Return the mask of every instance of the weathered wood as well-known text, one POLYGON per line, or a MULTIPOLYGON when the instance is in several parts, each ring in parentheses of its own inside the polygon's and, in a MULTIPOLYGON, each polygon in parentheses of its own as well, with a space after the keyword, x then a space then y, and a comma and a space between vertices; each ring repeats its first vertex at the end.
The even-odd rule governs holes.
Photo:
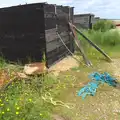
POLYGON ((81 54, 82 55, 85 62, 87 66, 91 66, 92 65, 90 61, 88 60, 86 55, 85 54, 81 44, 80 41, 79 41, 75 31, 71 25, 70 23, 69 25, 73 34, 75 38, 76 39, 74 39, 77 46, 81 54))
POLYGON ((110 61, 112 61, 112 59, 101 49, 94 43, 85 36, 77 27, 70 23, 68 23, 72 26, 73 26, 74 29, 84 38, 86 39, 84 40, 87 40, 89 44, 90 44, 95 48, 103 55, 110 61))
POLYGON ((54 64, 57 60, 58 61, 63 58, 67 55, 68 55, 68 52, 64 46, 59 39, 56 33, 56 31, 59 33, 65 43, 72 52, 74 52, 73 46, 70 45, 73 44, 73 40, 72 42, 69 34, 69 31, 70 33, 68 22, 67 22, 69 19, 69 16, 71 20, 73 23, 73 8, 66 7, 60 6, 49 6, 52 8, 50 11, 49 7, 46 6, 45 9, 45 14, 50 12, 51 13, 49 14, 54 14, 52 18, 52 15, 50 16, 49 21, 47 17, 45 20, 46 28, 45 27, 46 31, 46 53, 48 66, 49 68, 52 64, 52 60, 54 64), (71 10, 70 13, 70 17, 69 14, 69 10, 71 10), (54 16, 54 15, 56 15, 55 19, 54 16), (52 34, 50 33, 51 31, 52 33, 52 34), (56 27, 57 24, 57 29, 56 27), (52 25, 53 27, 51 27, 52 25), (53 28, 53 30, 51 29, 53 28), (50 23, 52 24, 49 24, 50 23))
MULTIPOLYGON (((33 4, 29 4, 10 7, 4 8, 0 8, 0 56, 4 56, 8 61, 13 62, 17 62, 18 60, 24 64, 28 63, 29 62, 27 58, 32 58, 31 62, 41 62, 43 57, 43 53, 45 53, 46 57, 47 66, 50 66, 56 61, 64 56, 63 53, 67 54, 66 49, 60 48, 63 47, 63 46, 56 34, 56 25, 58 25, 58 30, 57 30, 64 40, 65 44, 73 44, 73 41, 70 40, 69 30, 68 23, 65 21, 69 19, 69 16, 73 23, 73 8, 71 8, 64 6, 60 6, 56 5, 56 9, 57 15, 55 12, 55 5, 51 4, 41 3, 37 3, 33 4), (69 14, 69 9, 70 11, 70 17, 69 14), (50 60, 51 62, 48 61, 50 60)), ((70 48, 73 53, 73 48, 74 46, 70 47, 68 48, 70 48)))
POLYGON ((91 27, 92 22, 93 24, 94 15, 92 14, 78 14, 74 15, 74 24, 79 28, 90 29, 91 27))

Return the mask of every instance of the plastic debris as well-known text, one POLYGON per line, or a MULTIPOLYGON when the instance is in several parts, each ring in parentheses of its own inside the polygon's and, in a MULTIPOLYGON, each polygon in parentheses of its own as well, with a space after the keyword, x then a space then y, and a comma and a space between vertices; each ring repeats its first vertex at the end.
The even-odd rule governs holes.
POLYGON ((97 72, 95 72, 93 73, 88 76, 89 78, 90 80, 91 78, 91 82, 90 82, 78 92, 78 96, 81 96, 83 100, 84 99, 86 99, 84 98, 88 95, 94 96, 96 92, 99 85, 102 84, 106 83, 110 86, 116 87, 117 83, 116 81, 117 79, 112 77, 112 76, 109 75, 111 74, 104 72, 106 73, 101 74, 97 72))
POLYGON ((109 75, 111 74, 104 72, 106 73, 101 74, 97 72, 91 74, 90 73, 89 78, 94 81, 98 81, 104 84, 105 83, 106 83, 111 86, 116 87, 117 83, 116 81, 117 79, 112 77, 112 76, 109 75))
POLYGON ((82 99, 85 99, 86 95, 89 95, 87 94, 94 96, 96 92, 97 87, 98 89, 98 84, 93 82, 89 82, 91 83, 87 83, 89 84, 87 85, 81 89, 78 93, 78 96, 82 96, 82 99))

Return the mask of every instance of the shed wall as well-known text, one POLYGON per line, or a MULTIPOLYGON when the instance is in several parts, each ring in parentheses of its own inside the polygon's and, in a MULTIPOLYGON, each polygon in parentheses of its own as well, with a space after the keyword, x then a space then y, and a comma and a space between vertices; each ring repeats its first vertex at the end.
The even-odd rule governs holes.
POLYGON ((14 61, 18 60, 22 62, 29 62, 25 60, 27 59, 25 58, 29 57, 36 60, 40 61, 41 60, 43 51, 45 51, 45 42, 44 23, 44 16, 43 5, 41 4, 34 4, 30 5, 18 6, 13 7, 5 8, 0 9, 0 52, 6 59, 10 61, 14 61))
POLYGON ((0 55, 3 55, 6 59, 10 61, 14 61, 18 60, 25 63, 28 62, 26 59, 28 57, 32 58, 32 60, 41 62, 44 52, 46 55, 47 61, 47 65, 48 67, 55 63, 57 61, 61 59, 65 56, 68 55, 68 52, 58 37, 56 33, 56 25, 58 25, 58 29, 57 29, 60 35, 64 41, 66 45, 73 52, 74 52, 73 41, 69 34, 70 30, 68 24, 69 18, 73 23, 73 8, 66 7, 62 6, 56 6, 56 13, 58 14, 55 14, 55 5, 37 3, 35 4, 30 4, 17 6, 6 8, 1 8, 0 11, 0 55))
POLYGON ((69 54, 67 50, 56 33, 56 24, 57 26, 57 30, 60 35, 68 48, 73 52, 74 52, 73 40, 72 39, 69 34, 70 33, 69 24, 68 26, 69 17, 73 23, 73 9, 69 8, 70 7, 56 6, 56 9, 54 5, 49 6, 47 5, 44 6, 45 21, 45 25, 46 25, 45 27, 46 31, 45 29, 46 39, 46 50, 47 64, 49 68, 52 64, 53 64, 59 60, 63 58, 67 55, 69 54), (49 17, 46 17, 46 14, 49 14, 49 17), (53 24, 48 24, 51 23, 53 24), (56 14, 55 12, 56 10, 56 14))
POLYGON ((93 23, 94 17, 95 16, 91 15, 87 14, 89 15, 74 15, 74 24, 79 28, 83 28, 87 29, 91 27, 89 26, 93 23))

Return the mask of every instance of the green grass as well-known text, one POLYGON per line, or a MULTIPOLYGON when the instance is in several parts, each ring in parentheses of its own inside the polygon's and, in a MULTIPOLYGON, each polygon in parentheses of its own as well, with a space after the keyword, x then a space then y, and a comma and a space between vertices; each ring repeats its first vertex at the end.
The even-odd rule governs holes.
MULTIPOLYGON (((50 97, 53 99, 58 95, 60 90, 58 82, 56 78, 52 75, 43 75, 41 76, 34 76, 27 80, 21 79, 21 81, 20 81, 16 79, 17 82, 13 82, 5 91, 0 91, 0 120, 46 120, 51 120, 52 110, 54 107, 50 100, 47 102, 41 98, 47 93, 49 93, 53 96, 50 97), (58 85, 58 86, 59 89, 56 88, 56 90, 52 90, 53 87, 58 85)), ((23 66, 16 64, 12 64, 8 63, 5 59, 1 57, 0 60, 0 70, 7 69, 8 69, 10 73, 13 71, 20 72, 18 71, 22 72, 24 66, 23 66)), ((44 57, 43 62, 45 62, 45 58, 44 57)), ((12 78, 13 76, 10 75, 12 80, 12 78)))
MULTIPOLYGON (((57 107, 53 110, 58 114, 59 114, 63 116, 67 116, 70 120, 84 120, 84 119, 88 120, 107 119, 107 120, 120 119, 120 114, 113 111, 116 109, 118 110, 120 106, 119 102, 120 102, 119 97, 120 99, 119 89, 114 88, 109 86, 105 84, 101 86, 100 87, 97 91, 96 95, 93 97, 94 96, 89 96, 84 100, 77 96, 77 91, 82 87, 81 84, 81 83, 85 85, 90 81, 88 78, 89 73, 97 71, 102 72, 108 72, 112 74, 116 71, 119 71, 119 69, 117 70, 111 65, 113 64, 107 64, 103 55, 100 54, 97 50, 92 47, 80 36, 79 37, 79 38, 81 41, 84 49, 89 59, 90 59, 94 66, 92 68, 90 67, 88 68, 81 66, 80 67, 71 69, 72 70, 64 73, 61 73, 60 76, 61 77, 64 75, 68 75, 75 76, 76 80, 73 87, 71 87, 61 92, 60 98, 66 102, 70 102, 74 104, 75 104, 75 108, 71 109, 69 109, 62 107, 57 107)), ((83 31, 83 33, 101 48, 113 59, 119 59, 120 55, 119 53, 120 51, 120 37, 117 31, 111 33, 111 31, 106 32, 102 32, 98 31, 97 32, 93 31, 83 31)), ((115 64, 116 67, 117 65, 117 63, 113 63, 115 64)))
MULTIPOLYGON (((62 81, 59 77, 57 78, 51 74, 43 76, 36 77, 38 76, 31 77, 31 79, 14 82, 3 92, 1 90, 0 97, 0 120, 52 120, 51 116, 54 114, 54 108, 60 106, 58 103, 55 106, 55 101, 61 100, 62 102, 62 99, 60 99, 60 94, 66 90, 67 88, 72 86, 74 81, 73 78, 74 76, 67 75, 63 76, 62 77, 62 81), (52 95, 50 96, 44 96, 46 95, 52 95), (45 100, 42 98, 45 97, 45 100), (71 80, 71 81, 68 80, 72 79, 71 80), (49 100, 52 99, 52 101, 49 100)), ((63 108, 65 105, 64 100, 63 102, 63 108)))
MULTIPOLYGON (((85 35, 94 43, 98 46, 106 53, 111 57, 113 58, 117 58, 120 57, 120 53, 119 55, 120 49, 120 34, 118 30, 112 30, 104 32, 91 30, 87 31, 86 30, 82 31, 84 35, 85 35)), ((89 59, 95 60, 94 58, 96 58, 96 60, 101 60, 105 59, 105 57, 99 52, 88 43, 83 37, 78 34, 78 37, 82 44, 82 46, 85 51, 85 52, 89 59)))
MULTIPOLYGON (((109 96, 110 96, 114 97, 112 91, 114 90, 113 88, 106 85, 99 88, 95 96, 94 97, 90 97, 88 96, 85 101, 81 100, 81 98, 77 96, 77 91, 83 86, 80 86, 81 83, 86 84, 89 82, 88 75, 89 73, 94 71, 94 69, 84 67, 80 68, 73 69, 67 72, 65 72, 61 73, 58 77, 51 76, 53 75, 49 75, 38 77, 33 77, 31 83, 32 84, 25 84, 24 80, 21 81, 13 84, 3 93, 1 93, 0 106, 0 119, 3 120, 43 120, 47 119, 48 120, 52 120, 51 115, 55 113, 56 114, 70 118, 70 120, 80 120, 85 118, 87 116, 88 120, 92 120, 96 119, 101 116, 101 114, 97 109, 97 113, 96 111, 94 115, 92 112, 94 112, 98 107, 103 113, 105 109, 106 111, 105 115, 109 115, 112 111, 112 108, 111 108, 107 107, 107 103, 109 102, 112 107, 112 102, 109 100, 111 100, 109 96), (49 92, 51 94, 50 98, 52 98, 54 102, 58 100, 62 101, 65 104, 62 106, 58 105, 54 105, 49 101, 50 102, 43 101, 42 96, 49 92), (72 109, 70 109, 64 106, 69 102, 69 106, 73 105, 75 107, 72 109), (109 108, 108 112, 107 110, 109 108), (103 107, 106 106, 105 108, 103 107)), ((119 95, 117 98, 117 96, 113 99, 118 99, 119 97, 120 96, 118 92, 118 91, 114 93, 118 95, 119 95)), ((104 71, 103 67, 105 63, 103 60, 103 64, 101 64, 102 71, 104 71)), ((112 115, 107 118, 113 120, 114 118, 112 115)), ((92 60, 96 60, 96 57, 93 57, 92 60)), ((113 100, 114 104, 115 100, 113 100)), ((96 63, 99 64, 101 63, 96 63)))
POLYGON ((0 94, 1 95, 0 102, 0 120, 46 120, 44 119, 50 120, 51 118, 50 114, 53 107, 51 104, 47 103, 43 100, 41 96, 46 92, 47 87, 54 84, 55 82, 54 78, 46 76, 47 77, 34 77, 31 82, 30 84, 24 82, 24 80, 23 80, 20 82, 18 82, 18 81, 9 86, 7 90, 4 92, 0 94), (44 85, 43 82, 44 80, 44 84, 47 80, 47 84, 44 85))
MULTIPOLYGON (((112 110, 117 109, 119 108, 115 108, 114 103, 115 105, 116 100, 120 102, 119 100, 120 94, 119 95, 119 90, 114 90, 116 89, 105 84, 100 86, 98 90, 97 88, 97 92, 95 96, 86 96, 88 97, 84 100, 82 100, 82 98, 77 96, 78 89, 79 90, 90 81, 88 78, 88 76, 91 72, 95 72, 95 70, 93 69, 87 68, 81 69, 83 68, 79 68, 79 72, 78 73, 78 69, 70 71, 63 73, 60 74, 61 78, 61 80, 63 80, 62 76, 66 76, 68 75, 75 76, 76 80, 76 81, 72 87, 68 87, 62 91, 61 91, 59 100, 60 99, 65 101, 63 102, 68 102, 73 104, 76 106, 72 109, 70 109, 63 107, 59 106, 54 108, 54 113, 55 111, 57 115, 58 114, 62 116, 66 116, 71 120, 80 120, 84 119, 91 120, 96 120, 101 117, 102 117, 102 115, 106 115, 108 120, 109 119, 111 120, 116 118, 116 116, 110 113, 113 113, 112 110), (81 83, 84 84, 82 87, 81 84, 81 83)), ((110 69, 105 64, 101 64, 100 68, 102 69, 101 72, 107 71, 106 72, 112 73, 112 69, 108 70, 110 69)), ((96 67, 98 71, 99 68, 96 67)), ((118 118, 120 115, 117 115, 118 118)), ((70 81, 71 81, 70 77, 69 80, 70 81)), ((102 119, 104 119, 104 116, 103 117, 102 119)), ((120 106, 119 103, 118 106, 120 106)))
MULTIPOLYGON (((83 46, 88 57, 94 66, 89 68, 80 65, 78 68, 73 68, 66 72, 61 73, 57 78, 51 74, 43 76, 36 77, 38 76, 31 77, 31 80, 28 80, 28 84, 23 80, 15 82, 10 85, 8 89, 0 94, 0 120, 52 120, 51 115, 55 113, 56 114, 70 118, 70 120, 84 120, 85 118, 88 120, 95 120, 99 118, 103 115, 107 115, 107 120, 112 120, 116 118, 110 113, 113 113, 112 109, 115 109, 115 104, 116 100, 120 102, 120 96, 119 91, 109 86, 105 85, 101 86, 94 97, 88 96, 84 101, 79 97, 77 95, 78 90, 82 87, 81 84, 86 85, 90 81, 88 78, 89 73, 96 71, 104 72, 104 71, 108 72, 113 73, 113 69, 107 66, 105 61, 104 56, 100 54, 97 50, 92 47, 80 36, 79 37, 83 46), (58 99, 64 103, 61 105, 55 104, 58 99), (69 102, 69 108, 72 104, 75 108, 70 109, 65 106, 69 102), (45 97, 45 101, 41 98, 45 97), (49 96, 44 96, 48 94, 49 96), (52 101, 49 100, 52 99, 52 101)), ((105 32, 96 31, 83 31, 83 33, 101 48, 112 58, 119 58, 120 56, 119 51, 120 53, 120 40, 119 35, 116 31, 114 32, 109 31, 105 32)), ((17 65, 12 65, 8 63, 2 58, 0 60, 0 68, 4 69, 5 68, 9 68, 10 70, 21 71, 24 67, 17 65)), ((116 117, 120 117, 119 113, 116 117)), ((119 103, 118 106, 120 107, 119 103)), ((100 118, 103 119, 105 118, 100 118)))
MULTIPOLYGON (((91 30, 89 31, 85 31, 87 30, 83 31, 83 32, 88 38, 94 42, 99 45, 106 46, 104 47, 109 46, 113 47, 119 44, 120 46, 120 35, 119 31, 115 30, 114 31, 112 30, 104 32, 91 30)), ((78 38, 83 41, 84 44, 85 39, 78 34, 78 38)))

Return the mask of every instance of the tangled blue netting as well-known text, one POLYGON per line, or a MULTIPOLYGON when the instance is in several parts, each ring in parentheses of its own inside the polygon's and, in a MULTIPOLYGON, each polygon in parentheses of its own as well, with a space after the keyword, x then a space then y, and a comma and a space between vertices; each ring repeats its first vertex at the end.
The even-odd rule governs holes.
POLYGON ((86 99, 84 98, 88 95, 90 95, 94 96, 99 85, 102 84, 106 83, 111 86, 116 87, 117 83, 116 81, 117 79, 112 77, 112 76, 109 75, 111 74, 104 72, 106 73, 101 74, 97 72, 95 72, 93 73, 88 76, 91 80, 91 82, 90 82, 78 92, 78 96, 82 96, 82 99, 86 99))

